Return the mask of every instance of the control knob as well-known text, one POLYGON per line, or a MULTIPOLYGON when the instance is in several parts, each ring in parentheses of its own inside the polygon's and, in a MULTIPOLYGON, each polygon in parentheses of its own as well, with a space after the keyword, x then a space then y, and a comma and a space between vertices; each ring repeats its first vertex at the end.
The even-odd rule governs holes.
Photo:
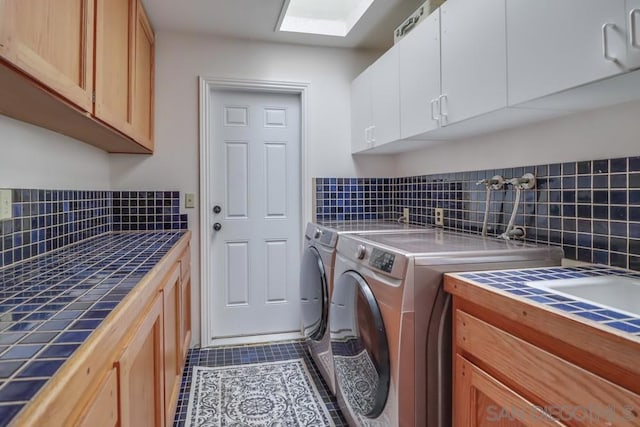
POLYGON ((366 255, 366 248, 364 245, 360 245, 357 247, 356 254, 356 258, 360 260, 364 259, 366 255))
POLYGON ((318 228, 317 227, 314 233, 314 238, 316 238, 316 239, 320 237, 322 233, 322 231, 318 228))

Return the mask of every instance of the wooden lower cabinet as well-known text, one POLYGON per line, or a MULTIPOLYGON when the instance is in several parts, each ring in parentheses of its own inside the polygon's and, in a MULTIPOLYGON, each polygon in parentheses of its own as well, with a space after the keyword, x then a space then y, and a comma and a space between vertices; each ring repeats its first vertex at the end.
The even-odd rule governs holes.
POLYGON ((173 416, 176 408, 182 373, 183 362, 182 351, 181 328, 181 300, 180 271, 179 266, 176 265, 168 277, 162 292, 163 296, 164 328, 164 387, 165 405, 164 403, 166 426, 173 425, 173 416))
POLYGON ((165 421, 164 397, 163 352, 164 341, 163 324, 163 301, 162 296, 158 295, 147 312, 141 320, 117 363, 119 374, 120 413, 120 425, 125 427, 162 426, 165 421))
POLYGON ((181 335, 182 347, 181 351, 183 360, 186 360, 188 350, 189 350, 191 339, 191 281, 189 276, 181 280, 180 288, 181 296, 181 335))
POLYGON ((118 379, 117 370, 115 367, 108 371, 101 383, 95 395, 88 405, 79 419, 77 425, 81 427, 93 427, 97 426, 110 427, 118 426, 118 379))
POLYGON ((475 427, 496 426, 500 427, 595 426, 637 427, 640 423, 640 395, 616 383, 617 379, 603 377, 581 367, 583 360, 596 356, 586 354, 580 355, 577 360, 570 361, 556 354, 553 348, 541 348, 547 341, 544 336, 535 334, 518 336, 526 330, 511 322, 515 332, 505 330, 491 323, 500 319, 488 311, 467 312, 459 308, 461 303, 454 298, 454 341, 455 345, 453 410, 454 427, 475 427))
POLYGON ((565 425, 551 417, 513 390, 509 388, 459 355, 455 355, 455 368, 456 373, 455 382, 455 399, 454 426, 481 427, 491 426, 496 427, 557 427, 565 425))

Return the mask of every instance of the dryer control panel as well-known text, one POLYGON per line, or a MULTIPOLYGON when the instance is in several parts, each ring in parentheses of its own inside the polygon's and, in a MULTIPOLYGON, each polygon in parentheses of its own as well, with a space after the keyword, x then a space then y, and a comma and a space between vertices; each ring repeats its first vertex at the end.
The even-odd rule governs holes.
POLYGON ((375 268, 387 273, 391 273, 393 269, 393 265, 395 260, 395 255, 393 254, 374 247, 371 252, 369 261, 369 265, 375 268))

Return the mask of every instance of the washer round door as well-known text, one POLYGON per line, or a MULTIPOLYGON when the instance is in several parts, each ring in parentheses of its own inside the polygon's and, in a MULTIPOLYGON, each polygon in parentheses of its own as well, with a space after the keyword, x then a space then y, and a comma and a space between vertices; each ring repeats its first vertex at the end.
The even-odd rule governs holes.
POLYGON ((321 257, 317 249, 311 246, 305 249, 301 263, 300 280, 301 313, 305 338, 317 341, 321 340, 326 331, 328 318, 328 287, 324 265, 321 257))
POLYGON ((346 271, 335 283, 331 302, 330 325, 331 344, 338 389, 353 414, 373 418, 378 417, 384 409, 389 391, 390 377, 390 366, 388 342, 382 316, 374 295, 365 279, 354 271, 346 271))

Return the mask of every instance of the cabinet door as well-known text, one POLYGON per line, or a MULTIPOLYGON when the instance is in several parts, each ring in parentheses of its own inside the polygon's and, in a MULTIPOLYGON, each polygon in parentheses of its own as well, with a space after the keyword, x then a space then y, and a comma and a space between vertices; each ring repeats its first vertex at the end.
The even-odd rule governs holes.
POLYGON ((83 427, 93 427, 97 426, 108 427, 114 427, 118 425, 118 398, 117 373, 115 367, 106 374, 96 394, 80 417, 77 425, 83 427))
POLYGON ((626 39, 625 0, 536 0, 507 0, 507 44, 509 105, 514 105, 621 73, 624 69, 626 53, 626 39), (604 30, 607 39, 606 52, 603 42, 604 30), (604 24, 613 24, 604 29, 604 24))
POLYGON ((180 284, 181 300, 181 336, 182 348, 181 348, 183 364, 186 359, 191 340, 191 287, 190 275, 182 279, 180 284))
POLYGON ((153 150, 154 78, 154 35, 148 19, 143 8, 141 1, 137 0, 135 27, 135 58, 133 70, 134 77, 133 106, 133 113, 132 118, 136 141, 148 148, 153 150))
POLYGON ((505 107, 507 99, 505 24, 505 0, 449 0, 441 6, 441 61, 442 91, 444 96, 441 102, 442 115, 441 124, 445 125, 457 122, 505 107))
POLYGON ((521 396, 469 362, 460 355, 456 355, 454 381, 454 406, 453 410, 455 427, 560 427, 565 425, 544 412, 521 396))
POLYGON ((165 418, 167 426, 172 425, 174 417, 182 372, 182 342, 180 332, 181 305, 180 270, 179 265, 176 265, 168 277, 163 288, 164 349, 163 353, 164 363, 164 374, 165 418))
POLYGON ((400 85, 401 139, 410 138, 438 127, 437 111, 432 111, 432 106, 437 107, 435 102, 441 93, 440 62, 440 11, 436 10, 398 43, 400 67, 400 85))
POLYGON ((163 296, 158 295, 147 313, 135 329, 118 363, 119 371, 120 406, 120 419, 122 427, 155 427, 163 425, 165 420, 163 360, 163 296))
POLYGON ((399 63, 398 46, 394 46, 381 57, 370 67, 372 95, 371 94, 373 126, 372 146, 377 146, 400 139, 400 114, 399 63))
POLYGON ((352 153, 356 153, 369 148, 369 135, 372 124, 371 89, 371 82, 370 69, 367 69, 352 81, 351 88, 351 137, 352 153))
POLYGON ((626 14, 628 21, 627 27, 628 41, 628 68, 633 69, 640 68, 640 0, 626 0, 626 14))
POLYGON ((133 129, 132 122, 133 117, 132 104, 134 85, 133 79, 135 30, 136 0, 96 0, 96 7, 95 89, 96 95, 94 115, 98 118, 125 134, 131 137, 135 134, 133 129))
POLYGON ((16 67, 85 111, 92 111, 93 77, 94 16, 94 0, 58 0, 54 1, 32 0, 2 0, 0 4, 0 56, 16 67))

